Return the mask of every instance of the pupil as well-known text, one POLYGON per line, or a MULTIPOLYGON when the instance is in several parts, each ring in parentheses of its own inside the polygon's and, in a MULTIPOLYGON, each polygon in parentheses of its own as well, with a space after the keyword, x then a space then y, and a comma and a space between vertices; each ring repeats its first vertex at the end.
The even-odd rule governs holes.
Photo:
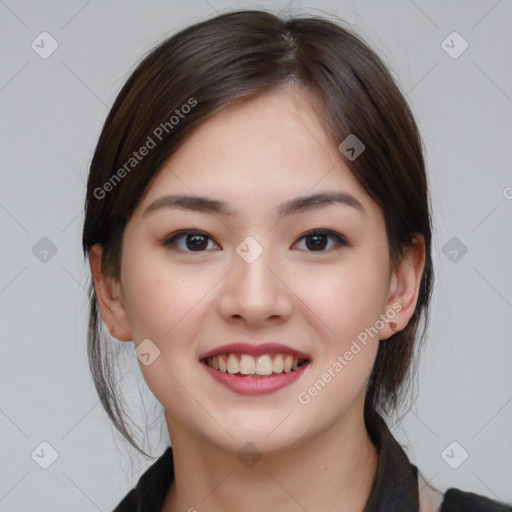
POLYGON ((191 249, 195 248, 198 249, 204 248, 203 246, 205 242, 205 238, 201 235, 196 234, 194 235, 189 235, 188 242, 191 242, 191 246, 187 243, 188 248, 191 249))
MULTIPOLYGON (((325 248, 326 236, 327 235, 322 234, 318 235, 312 235, 307 238, 307 247, 310 249, 321 249, 325 248)), ((194 235, 190 235, 187 238, 187 245, 189 249, 205 249, 205 238, 201 235, 196 234, 194 235)))
POLYGON ((322 249, 325 248, 325 239, 326 235, 321 234, 319 235, 314 235, 310 236, 307 240, 315 240, 317 241, 312 244, 311 244, 307 242, 307 245, 309 249, 314 248, 318 249, 318 248, 322 249), (320 240, 318 239, 322 237, 323 237, 323 240, 318 241, 320 240))

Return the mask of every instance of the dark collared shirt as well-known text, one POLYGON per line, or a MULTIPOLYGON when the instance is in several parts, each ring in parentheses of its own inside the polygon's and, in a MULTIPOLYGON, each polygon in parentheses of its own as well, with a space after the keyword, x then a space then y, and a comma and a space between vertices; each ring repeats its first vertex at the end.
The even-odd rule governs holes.
MULTIPOLYGON (((384 421, 378 417, 378 431, 370 434, 379 451, 379 458, 376 476, 369 499, 363 512, 512 512, 512 505, 505 505, 476 494, 453 488, 448 489, 444 494, 428 486, 415 465, 411 464, 404 451, 392 435, 384 421)), ((130 491, 112 512, 161 512, 167 493, 174 476, 172 449, 168 447, 166 451, 152 464, 140 478, 135 488, 130 491)))

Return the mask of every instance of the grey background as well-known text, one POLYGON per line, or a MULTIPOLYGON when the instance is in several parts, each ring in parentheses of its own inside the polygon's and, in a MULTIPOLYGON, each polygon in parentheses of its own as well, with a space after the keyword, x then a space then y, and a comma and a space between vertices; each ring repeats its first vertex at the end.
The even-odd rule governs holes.
MULTIPOLYGON (((93 388, 86 359, 86 286, 90 273, 80 250, 82 211, 88 167, 101 126, 118 91, 139 59, 157 42, 185 26, 219 12, 240 7, 285 7, 285 2, 250 3, 213 0, 130 2, 67 1, 51 2, 0 0, 0 110, 1 225, 0 290, 2 351, 0 417, 1 446, 0 511, 110 511, 126 493, 151 462, 136 457, 132 473, 128 450, 113 433, 93 388), (30 45, 45 30, 58 42, 58 49, 44 60, 30 45), (45 441, 57 451, 58 458, 44 470, 30 456, 45 441), (42 259, 46 236, 58 251, 42 259)), ((512 502, 512 411, 511 340, 512 314, 512 201, 511 140, 512 92, 511 47, 512 6, 510 1, 449 1, 404 0, 389 2, 294 2, 296 9, 319 14, 334 14, 350 22, 391 66, 415 113, 425 142, 435 227, 434 258, 436 276, 431 325, 420 368, 418 400, 394 431, 426 478, 442 490, 453 486, 512 502), (470 44, 467 50, 454 60, 440 44, 455 30, 470 44), (455 440, 470 456, 455 470, 446 463, 460 461, 461 448, 444 450, 455 440)), ((126 389, 135 409, 141 393, 149 410, 158 405, 144 388, 135 359, 126 343, 126 389)), ((154 428, 152 453, 159 456, 167 441, 167 433, 154 428)), ((460 41, 447 44, 460 50, 460 41)))

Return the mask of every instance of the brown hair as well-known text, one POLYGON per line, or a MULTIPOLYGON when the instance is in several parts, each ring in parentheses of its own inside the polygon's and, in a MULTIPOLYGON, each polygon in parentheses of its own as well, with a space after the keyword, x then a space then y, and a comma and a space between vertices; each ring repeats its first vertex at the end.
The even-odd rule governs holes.
MULTIPOLYGON (((371 49, 341 21, 335 22, 319 17, 277 16, 266 11, 241 10, 226 13, 188 27, 157 45, 137 66, 118 95, 105 122, 92 160, 88 179, 82 242, 85 256, 96 242, 103 246, 102 270, 107 274, 119 280, 123 232, 128 220, 161 166, 197 128, 222 108, 242 98, 261 93, 290 82, 300 84, 321 100, 321 117, 330 140, 337 146, 350 134, 354 134, 365 144, 365 150, 356 160, 346 162, 351 172, 364 189, 382 208, 385 220, 391 265, 396 268, 405 250, 419 233, 425 240, 425 262, 416 309, 407 326, 380 345, 368 385, 365 406, 365 421, 369 431, 374 429, 376 413, 396 410, 410 369, 420 315, 424 314, 426 328, 433 278, 430 207, 421 141, 415 121, 406 101, 385 65, 371 49), (134 161, 133 152, 149 143, 149 136, 157 145, 142 158, 134 161)), ((117 429, 137 450, 146 455, 131 437, 116 384, 115 363, 102 340, 100 319, 94 287, 91 281, 89 291, 88 357, 93 379, 102 404, 117 429)), ((426 329, 416 343, 422 344, 426 329)))

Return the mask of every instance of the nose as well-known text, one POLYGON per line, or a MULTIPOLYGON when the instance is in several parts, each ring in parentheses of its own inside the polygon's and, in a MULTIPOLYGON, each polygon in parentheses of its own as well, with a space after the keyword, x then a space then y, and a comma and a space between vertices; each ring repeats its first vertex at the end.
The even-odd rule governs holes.
POLYGON ((223 281, 217 303, 220 314, 225 320, 243 322, 251 326, 260 326, 285 320, 290 317, 293 306, 292 298, 293 294, 287 283, 282 268, 271 255, 269 251, 265 251, 254 261, 248 262, 237 254, 234 255, 234 265, 223 281))

